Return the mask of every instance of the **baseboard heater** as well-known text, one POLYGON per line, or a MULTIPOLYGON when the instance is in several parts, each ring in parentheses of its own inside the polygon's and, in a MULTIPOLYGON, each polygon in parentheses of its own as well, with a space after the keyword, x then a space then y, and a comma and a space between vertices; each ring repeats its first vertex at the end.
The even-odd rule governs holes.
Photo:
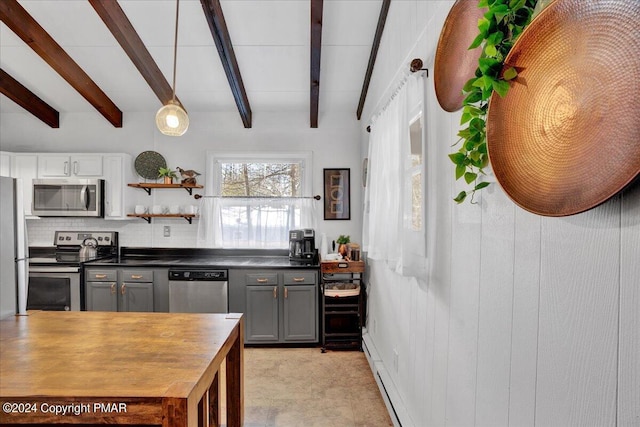
POLYGON ((376 374, 379 380, 383 390, 386 397, 385 401, 386 400, 392 411, 392 415, 394 426, 402 427, 402 423, 400 421, 397 413, 393 404, 393 403, 390 398, 383 380, 378 371, 376 374))
POLYGON ((365 332, 365 336, 363 336, 363 350, 371 369, 379 389, 388 412, 393 423, 394 427, 413 427, 413 425, 408 417, 404 417, 399 414, 404 408, 398 410, 396 405, 394 405, 394 394, 396 399, 400 399, 397 393, 390 392, 385 382, 389 382, 391 387, 395 387, 385 371, 384 365, 378 356, 374 346, 365 332), (406 419, 410 421, 402 423, 400 419, 406 419))

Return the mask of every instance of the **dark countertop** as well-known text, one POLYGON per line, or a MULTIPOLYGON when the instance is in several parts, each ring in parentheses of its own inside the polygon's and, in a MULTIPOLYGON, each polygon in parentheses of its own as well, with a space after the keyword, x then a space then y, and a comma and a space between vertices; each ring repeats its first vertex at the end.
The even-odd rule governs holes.
POLYGON ((118 257, 93 261, 84 263, 85 267, 110 267, 117 266, 130 267, 134 266, 151 267, 203 268, 201 267, 222 268, 319 268, 318 261, 306 263, 290 262, 288 252, 284 250, 255 250, 209 249, 157 248, 122 248, 118 257))
POLYGON ((163 267, 196 268, 200 267, 231 268, 318 268, 318 263, 310 265, 290 262, 288 257, 250 256, 212 256, 210 257, 171 257, 161 258, 151 257, 145 258, 141 257, 131 258, 121 257, 104 260, 91 261, 84 264, 86 267, 111 266, 122 266, 129 267, 133 266, 154 267, 163 267))

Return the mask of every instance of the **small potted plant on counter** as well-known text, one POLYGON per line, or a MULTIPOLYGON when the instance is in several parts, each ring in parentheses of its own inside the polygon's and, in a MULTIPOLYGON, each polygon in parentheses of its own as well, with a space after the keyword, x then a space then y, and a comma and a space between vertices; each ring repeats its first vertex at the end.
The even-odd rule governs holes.
POLYGON ((162 183, 167 184, 172 184, 174 179, 177 178, 177 174, 174 170, 162 167, 160 167, 158 171, 158 178, 163 178, 164 182, 162 183))
POLYGON ((348 235, 340 235, 336 240, 337 245, 338 243, 338 253, 342 255, 343 258, 346 258, 348 254, 348 243, 350 243, 350 236, 348 235))

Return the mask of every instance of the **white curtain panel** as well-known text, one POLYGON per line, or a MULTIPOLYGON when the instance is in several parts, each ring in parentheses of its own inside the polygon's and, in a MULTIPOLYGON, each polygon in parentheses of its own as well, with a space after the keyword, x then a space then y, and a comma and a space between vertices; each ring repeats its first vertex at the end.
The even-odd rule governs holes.
POLYGON ((197 243, 198 247, 217 248, 236 248, 283 249, 288 248, 288 233, 289 229, 316 228, 315 200, 311 198, 248 198, 206 197, 201 200, 197 243))
POLYGON ((370 136, 367 183, 365 191, 365 199, 363 225, 363 248, 368 254, 368 258, 385 262, 392 270, 401 275, 415 277, 420 280, 426 280, 426 270, 425 235, 424 230, 413 230, 412 225, 412 194, 410 121, 416 118, 409 115, 423 114, 424 89, 422 76, 418 75, 409 75, 402 82, 388 104, 373 121, 370 136))
POLYGON ((384 110, 378 115, 371 127, 367 184, 365 198, 366 217, 364 221, 363 240, 364 250, 368 252, 368 258, 385 261, 391 269, 398 271, 401 265, 403 215, 402 208, 403 204, 402 195, 404 170, 403 165, 403 154, 408 146, 410 138, 407 114, 407 85, 403 83, 384 110))

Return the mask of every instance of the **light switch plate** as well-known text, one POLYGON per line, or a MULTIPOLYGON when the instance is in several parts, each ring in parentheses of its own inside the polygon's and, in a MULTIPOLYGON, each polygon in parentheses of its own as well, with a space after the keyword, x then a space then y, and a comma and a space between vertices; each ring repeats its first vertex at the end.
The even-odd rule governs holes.
POLYGON ((170 237, 171 231, 171 230, 170 226, 164 226, 164 237, 170 237))

